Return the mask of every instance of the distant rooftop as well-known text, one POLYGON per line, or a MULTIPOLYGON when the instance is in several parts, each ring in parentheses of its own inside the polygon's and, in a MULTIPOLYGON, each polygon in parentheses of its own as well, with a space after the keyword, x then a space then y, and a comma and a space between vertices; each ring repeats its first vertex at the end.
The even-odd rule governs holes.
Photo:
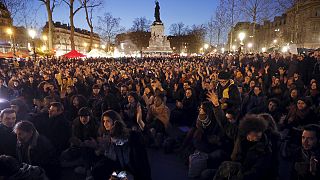
MULTIPOLYGON (((54 22, 53 21, 54 27, 59 28, 70 30, 71 28, 72 27, 68 24, 64 24, 60 22, 54 22)), ((89 35, 90 35, 90 31, 83 29, 79 28, 75 28, 75 32, 82 34, 89 35)), ((47 29, 48 27, 48 22, 46 22, 45 27, 44 25, 43 29, 47 29)), ((96 33, 94 33, 94 37, 100 38, 98 37, 100 36, 96 33)))

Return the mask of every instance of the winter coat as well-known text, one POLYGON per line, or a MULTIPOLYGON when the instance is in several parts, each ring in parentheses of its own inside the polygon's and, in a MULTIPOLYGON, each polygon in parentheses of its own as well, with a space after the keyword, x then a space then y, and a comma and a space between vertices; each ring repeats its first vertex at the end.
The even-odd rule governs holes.
POLYGON ((242 166, 241 173, 243 180, 261 179, 270 180, 276 178, 271 176, 275 174, 272 171, 274 166, 272 158, 272 146, 266 134, 263 134, 262 139, 258 142, 250 142, 245 139, 245 137, 237 139, 235 145, 233 152, 232 157, 231 157, 233 161, 240 162, 242 166))
POLYGON ((95 119, 92 117, 91 116, 89 122, 85 125, 80 122, 80 118, 78 117, 73 121, 72 126, 72 136, 77 138, 81 140, 82 141, 86 140, 90 140, 92 138, 96 139, 97 138, 98 126, 96 123, 95 119))
POLYGON ((243 112, 243 114, 250 113, 258 114, 263 112, 267 103, 267 97, 265 96, 261 93, 257 96, 252 92, 250 92, 249 95, 248 95, 244 98, 242 106, 243 112))
POLYGON ((0 123, 0 143, 1 141, 0 150, 0 155, 4 154, 7 155, 11 156, 16 157, 16 140, 17 142, 16 136, 13 132, 12 128, 10 128, 0 123))
POLYGON ((35 117, 33 117, 31 121, 35 124, 36 128, 41 135, 43 135, 49 139, 52 144, 56 149, 58 153, 62 153, 61 152, 69 147, 69 140, 71 136, 71 127, 68 121, 65 119, 63 114, 61 114, 55 117, 50 118, 49 119, 48 114, 44 113, 43 114, 39 114, 35 117))
POLYGON ((227 110, 228 109, 235 110, 239 110, 241 105, 241 96, 237 86, 234 84, 233 80, 230 80, 226 87, 222 87, 220 84, 218 85, 216 90, 217 92, 218 98, 221 99, 223 98, 226 99, 227 110))
POLYGON ((58 163, 58 158, 57 158, 55 150, 53 146, 47 138, 38 134, 38 132, 35 132, 30 141, 30 143, 26 144, 17 143, 17 158, 20 163, 26 163, 32 165, 43 167, 44 169, 48 168, 52 165, 57 165, 58 163))
POLYGON ((317 170, 313 176, 309 169, 310 167, 310 160, 311 156, 315 156, 315 159, 318 160, 320 159, 320 152, 319 148, 315 150, 311 151, 307 151, 301 148, 299 152, 297 154, 296 152, 296 157, 294 159, 293 170, 292 168, 291 179, 294 180, 301 180, 299 179, 308 180, 316 180, 320 179, 320 166, 318 162, 317 164, 317 170))

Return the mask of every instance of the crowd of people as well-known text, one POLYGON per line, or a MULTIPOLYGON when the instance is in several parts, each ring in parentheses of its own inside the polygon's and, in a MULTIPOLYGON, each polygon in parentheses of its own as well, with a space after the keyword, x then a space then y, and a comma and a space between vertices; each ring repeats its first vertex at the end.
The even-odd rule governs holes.
POLYGON ((123 179, 123 177, 144 180, 151 179, 151 171, 147 152, 148 148, 162 149, 167 153, 177 153, 189 166, 188 177, 203 179, 267 179, 320 179, 320 80, 320 51, 316 51, 306 54, 283 54, 278 52, 254 54, 217 54, 203 57, 167 58, 134 58, 108 59, 104 58, 88 59, 74 59, 56 58, 19 61, 12 59, 0 59, 0 106, 2 110, 0 116, 0 175, 6 179, 60 179, 63 167, 73 167, 76 173, 84 174, 87 179, 123 179))

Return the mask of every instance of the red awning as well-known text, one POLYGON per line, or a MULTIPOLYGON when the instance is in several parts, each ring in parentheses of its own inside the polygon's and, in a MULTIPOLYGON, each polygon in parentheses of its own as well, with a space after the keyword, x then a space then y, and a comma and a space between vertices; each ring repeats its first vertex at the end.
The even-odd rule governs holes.
POLYGON ((76 58, 85 57, 87 56, 83 54, 78 52, 79 51, 73 50, 68 53, 64 55, 63 56, 63 57, 70 58, 76 58))

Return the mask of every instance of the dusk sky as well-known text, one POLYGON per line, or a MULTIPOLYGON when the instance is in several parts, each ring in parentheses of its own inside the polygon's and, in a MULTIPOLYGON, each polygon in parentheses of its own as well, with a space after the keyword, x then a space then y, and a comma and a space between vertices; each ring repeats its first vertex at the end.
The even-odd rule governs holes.
MULTIPOLYGON (((164 22, 167 35, 169 32, 169 26, 174 23, 182 22, 188 25, 199 24, 206 23, 214 13, 218 3, 218 0, 159 0, 160 6, 161 20, 164 22)), ((132 26, 132 22, 135 18, 140 17, 145 17, 153 22, 154 18, 154 14, 155 0, 104 0, 103 8, 97 9, 95 17, 101 15, 105 12, 109 12, 115 17, 121 18, 121 25, 128 29, 132 26)), ((60 6, 58 6, 54 12, 54 21, 60 21, 64 23, 69 23, 69 13, 68 9, 66 5, 62 3, 60 6)), ((85 19, 85 15, 84 11, 80 11, 75 17, 75 26, 81 28, 88 29, 88 27, 85 19)), ((37 21, 40 26, 45 23, 47 17, 46 14, 45 7, 41 6, 37 14, 37 21)))

